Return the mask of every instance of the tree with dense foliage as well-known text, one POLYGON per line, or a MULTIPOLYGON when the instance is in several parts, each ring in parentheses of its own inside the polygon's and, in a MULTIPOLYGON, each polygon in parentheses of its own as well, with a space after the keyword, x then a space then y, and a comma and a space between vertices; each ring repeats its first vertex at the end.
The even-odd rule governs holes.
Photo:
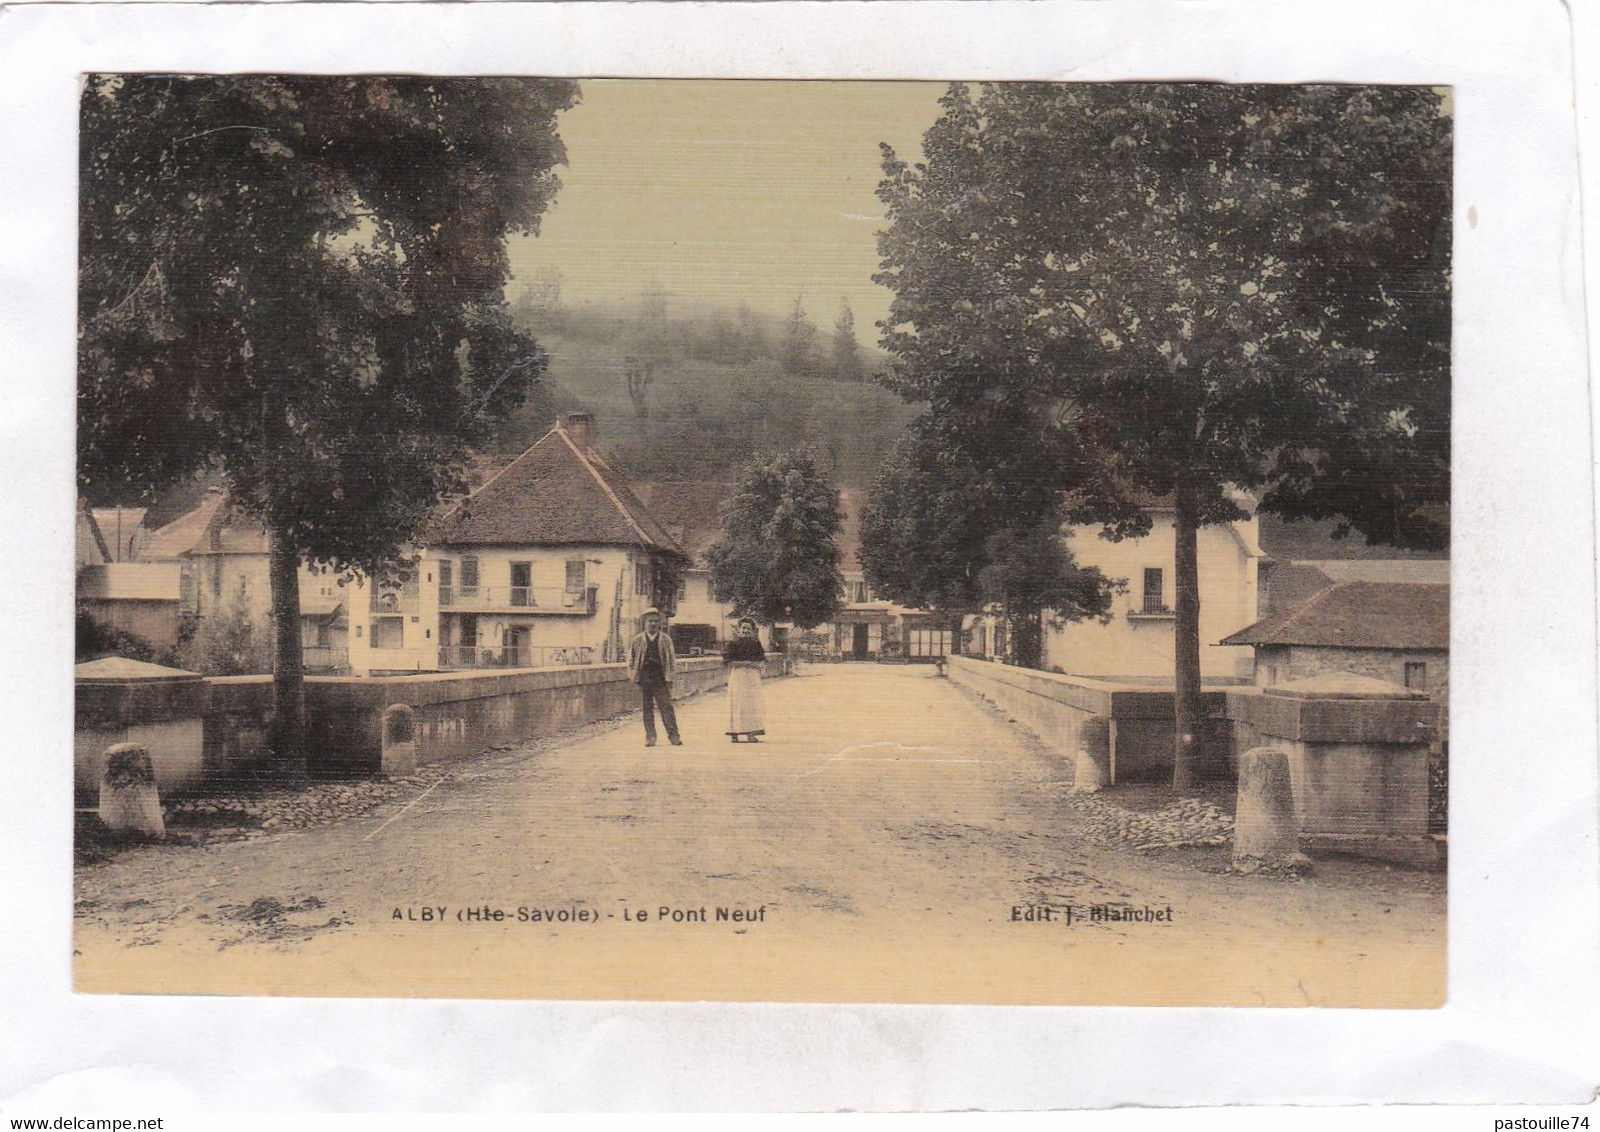
POLYGON ((832 371, 835 379, 850 382, 862 381, 863 376, 853 312, 847 300, 842 300, 839 315, 834 326, 832 342, 832 371))
POLYGON ((812 376, 817 370, 816 346, 817 328, 803 307, 803 298, 797 296, 786 322, 778 360, 791 376, 812 376))
POLYGON ((1010 626, 1016 663, 1029 668, 1042 667, 1043 628, 1094 618, 1107 619, 1118 584, 1095 568, 1078 566, 1060 534, 1060 523, 1049 520, 1024 530, 1004 529, 987 538, 984 548, 986 563, 978 575, 978 587, 986 601, 1000 605, 1010 626))
MULTIPOLYGON (((1197 528, 1242 517, 1235 490, 1285 517, 1338 518, 1370 540, 1415 547, 1443 545, 1449 482, 1449 248, 1451 129, 1442 94, 1426 88, 1104 84, 995 84, 973 94, 956 83, 924 140, 925 163, 911 166, 884 147, 882 282, 896 293, 882 341, 898 361, 887 382, 940 414, 949 406, 1010 405, 1097 459, 1098 473, 1062 476, 1074 520, 1101 523, 1114 536, 1143 533, 1151 522, 1140 501, 1169 498, 1176 509, 1176 786, 1192 780, 1200 699, 1197 528)), ((981 448, 996 439, 978 432, 964 439, 981 448)))
POLYGON ((565 158, 554 120, 578 98, 576 84, 558 80, 275 76, 90 76, 82 94, 80 143, 79 468, 83 493, 146 491, 202 466, 220 471, 234 500, 269 530, 275 638, 273 751, 288 774, 304 774, 304 721, 297 571, 303 559, 378 575, 394 567, 442 494, 460 488, 463 456, 498 412, 517 402, 544 364, 532 341, 512 326, 504 299, 508 232, 532 233, 559 186, 552 169, 565 158))
POLYGON ((629 355, 624 358, 623 369, 629 398, 637 417, 644 418, 649 417, 648 398, 649 387, 654 383, 655 361, 646 355, 629 355))
POLYGON ((746 304, 739 303, 735 316, 734 357, 730 360, 740 363, 748 363, 760 357, 770 356, 771 348, 767 333, 760 316, 750 310, 746 304))
POLYGON ((724 513, 722 534, 707 552, 715 599, 733 604, 737 616, 750 616, 766 624, 791 621, 804 630, 825 622, 837 609, 842 588, 837 540, 842 521, 836 490, 810 451, 801 450, 754 461, 743 472, 724 513))
POLYGON ((180 667, 209 676, 256 675, 273 664, 273 642, 257 631, 257 623, 242 603, 236 601, 215 610, 207 616, 193 620, 187 627, 188 636, 180 642, 177 652, 180 667))
MULTIPOLYGON (((981 574, 992 562, 996 536, 1058 526, 1061 512, 1059 477, 1079 463, 1059 430, 1038 430, 1031 414, 1002 403, 982 400, 968 407, 948 404, 917 419, 881 465, 862 518, 862 567, 874 592, 903 605, 946 613, 958 651, 963 617, 997 601, 981 574), (993 444, 973 444, 969 437, 979 434, 993 438, 993 444)), ((1061 605, 1062 621, 1100 615, 1104 611, 1072 600, 1061 605)), ((1077 570, 1069 550, 1062 544, 1059 557, 1048 556, 1065 573, 1077 570)))

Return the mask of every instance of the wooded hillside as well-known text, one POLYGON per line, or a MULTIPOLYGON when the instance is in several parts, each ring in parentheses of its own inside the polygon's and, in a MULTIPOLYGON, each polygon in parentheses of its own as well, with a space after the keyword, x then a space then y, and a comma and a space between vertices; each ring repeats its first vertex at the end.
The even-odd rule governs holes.
MULTIPOLYGON (((611 309, 589 306, 572 309, 542 307, 524 298, 516 312, 551 355, 541 386, 499 429, 492 448, 501 453, 520 452, 548 429, 559 412, 585 408, 596 415, 600 447, 635 479, 723 479, 752 457, 811 444, 839 486, 869 487, 883 456, 917 412, 895 394, 871 382, 870 375, 887 362, 876 350, 858 349, 859 380, 844 376, 834 332, 818 332, 803 308, 781 320, 742 310, 700 309, 678 317, 660 293, 650 293, 611 309)), ((836 313, 823 308, 820 318, 833 327, 836 313)))

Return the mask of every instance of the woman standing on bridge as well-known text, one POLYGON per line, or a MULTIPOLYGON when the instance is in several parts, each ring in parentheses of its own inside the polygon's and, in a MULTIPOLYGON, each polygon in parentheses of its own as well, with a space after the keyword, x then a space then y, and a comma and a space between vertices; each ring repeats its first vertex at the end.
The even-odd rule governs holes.
POLYGON ((761 684, 761 675, 765 652, 758 638, 756 621, 747 617, 738 622, 737 637, 729 642, 725 649, 723 658, 729 669, 728 681, 730 716, 728 733, 731 741, 737 743, 743 736, 756 743, 764 732, 761 684))

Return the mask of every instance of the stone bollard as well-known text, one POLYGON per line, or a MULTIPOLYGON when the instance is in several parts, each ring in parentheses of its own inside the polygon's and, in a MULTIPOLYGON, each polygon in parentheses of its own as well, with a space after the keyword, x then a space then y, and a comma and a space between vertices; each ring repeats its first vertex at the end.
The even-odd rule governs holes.
POLYGON ((1298 872, 1308 871, 1312 863, 1299 849, 1299 825, 1295 810, 1287 751, 1278 748, 1262 746, 1249 749, 1240 756, 1239 763, 1233 858, 1233 869, 1244 874, 1262 870, 1298 872))
POLYGON ((111 832, 119 835, 164 838, 164 822, 151 759, 147 748, 139 744, 123 743, 107 748, 100 782, 98 816, 103 825, 111 832))
POLYGON ((1108 784, 1110 763, 1110 720, 1103 716, 1090 716, 1078 726, 1078 746, 1074 769, 1073 793, 1086 794, 1099 792, 1108 784))
POLYGON ((400 777, 414 773, 416 766, 416 747, 414 739, 413 709, 403 703, 389 706, 384 712, 382 726, 381 772, 386 777, 400 777))

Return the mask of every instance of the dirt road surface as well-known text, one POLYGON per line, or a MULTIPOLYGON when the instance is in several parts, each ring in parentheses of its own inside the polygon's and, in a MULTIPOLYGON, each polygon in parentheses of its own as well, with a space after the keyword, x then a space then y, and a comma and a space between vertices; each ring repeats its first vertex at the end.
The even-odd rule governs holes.
POLYGON ((1228 876, 1214 859, 1178 850, 1152 857, 1094 842, 1067 793, 1066 768, 993 710, 922 666, 818 666, 765 687, 769 735, 761 744, 730 743, 721 694, 681 705, 685 746, 645 748, 638 718, 592 726, 565 738, 486 754, 360 819, 197 846, 148 846, 78 870, 75 973, 79 991, 102 992, 797 1001, 1434 1006, 1445 997, 1445 901, 1442 878, 1335 860, 1303 879, 1228 876), (1096 904, 1149 910, 1150 920, 1094 921, 1096 904), (1045 906, 1051 919, 1025 918, 1045 906))

